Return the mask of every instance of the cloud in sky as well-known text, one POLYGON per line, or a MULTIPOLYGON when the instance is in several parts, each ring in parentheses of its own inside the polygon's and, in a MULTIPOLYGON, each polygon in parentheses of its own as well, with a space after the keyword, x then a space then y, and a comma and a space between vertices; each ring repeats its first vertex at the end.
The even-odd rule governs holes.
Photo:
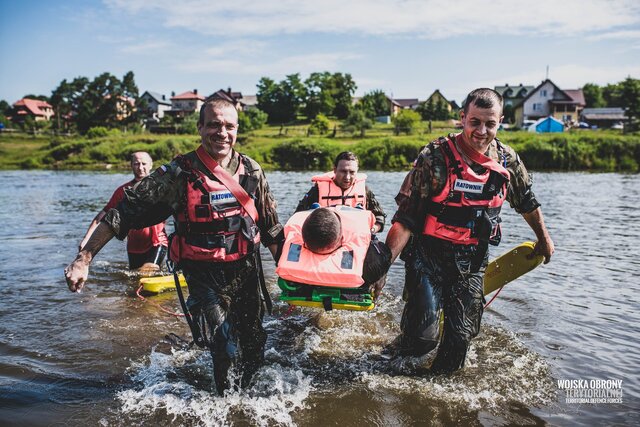
POLYGON ((152 13, 167 27, 188 29, 203 34, 227 36, 237 34, 247 37, 316 32, 321 33, 351 33, 363 35, 407 36, 433 39, 469 35, 495 34, 516 35, 535 33, 539 35, 575 35, 588 34, 620 28, 620 35, 624 35, 624 28, 640 24, 640 3, 634 0, 540 0, 536 1, 492 0, 461 0, 453 2, 446 0, 327 0, 321 2, 298 0, 281 0, 274 2, 255 0, 237 0, 233 2, 215 2, 203 0, 156 0, 152 3, 145 0, 106 0, 107 5, 114 9, 134 14, 152 13))

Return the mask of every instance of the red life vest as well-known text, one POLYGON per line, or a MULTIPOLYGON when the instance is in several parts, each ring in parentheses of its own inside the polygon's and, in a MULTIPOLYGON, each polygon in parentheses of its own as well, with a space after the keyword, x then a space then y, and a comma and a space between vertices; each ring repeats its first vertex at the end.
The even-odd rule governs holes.
MULTIPOLYGON (((256 224, 257 214, 254 207, 248 210, 236 197, 234 191, 215 178, 219 177, 212 172, 210 165, 218 166, 200 145, 196 153, 206 170, 202 171, 195 168, 185 170, 188 175, 186 193, 186 209, 176 214, 176 234, 171 242, 170 257, 176 263, 183 259, 214 262, 227 262, 239 260, 256 250, 261 238, 256 224)), ((239 167, 232 178, 237 184, 247 172, 245 164, 246 158, 240 155, 239 167)))
POLYGON ((454 143, 455 135, 451 134, 448 138, 439 138, 439 147, 443 150, 448 173, 447 181, 440 193, 432 197, 428 204, 423 234, 464 245, 478 244, 479 239, 497 245, 500 239, 499 213, 506 196, 509 172, 494 160, 463 145, 464 141, 459 142, 466 155, 486 169, 484 173, 478 174, 463 160, 454 143))
POLYGON ((347 288, 357 288, 365 282, 362 277, 364 262, 371 239, 370 229, 375 223, 375 216, 369 211, 343 206, 330 207, 340 216, 343 241, 341 247, 329 254, 317 254, 307 249, 302 238, 302 225, 313 210, 301 211, 294 214, 287 222, 284 228, 285 240, 282 253, 276 269, 276 274, 283 279, 293 282, 312 285, 347 288))
POLYGON ((341 205, 347 205, 353 207, 359 205, 366 210, 366 189, 365 184, 366 178, 366 174, 357 173, 353 184, 349 189, 344 190, 335 184, 334 180, 335 176, 334 172, 329 172, 312 177, 312 182, 316 183, 318 187, 318 202, 321 207, 325 207, 341 205))

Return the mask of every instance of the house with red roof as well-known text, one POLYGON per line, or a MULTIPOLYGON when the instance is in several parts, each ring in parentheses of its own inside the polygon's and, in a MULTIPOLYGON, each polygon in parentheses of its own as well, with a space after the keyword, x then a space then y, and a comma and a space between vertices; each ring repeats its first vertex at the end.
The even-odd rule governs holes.
POLYGON ((200 108, 204 102, 205 98, 204 96, 198 94, 197 88, 193 90, 185 92, 178 95, 174 95, 170 98, 171 104, 171 110, 166 112, 178 116, 183 116, 191 114, 195 112, 199 112, 200 108))
POLYGON ((53 107, 45 101, 34 99, 24 98, 12 104, 14 111, 12 115, 12 120, 15 122, 23 122, 27 117, 31 117, 36 121, 49 121, 54 114, 53 107))
POLYGON ((581 112, 584 108, 586 104, 582 89, 561 89, 554 83, 551 80, 547 79, 538 86, 527 94, 524 98, 514 105, 516 125, 522 127, 525 120, 536 120, 550 116, 566 124, 570 124, 578 120, 581 112))

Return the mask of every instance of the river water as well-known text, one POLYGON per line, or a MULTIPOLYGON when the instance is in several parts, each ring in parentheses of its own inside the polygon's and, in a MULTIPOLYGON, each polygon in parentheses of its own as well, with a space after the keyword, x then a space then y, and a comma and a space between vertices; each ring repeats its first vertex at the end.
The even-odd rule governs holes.
MULTIPOLYGON (((550 264, 544 265, 506 287, 485 313, 481 334, 473 341, 464 370, 448 376, 406 376, 393 374, 379 352, 398 332, 402 306, 403 268, 400 260, 391 268, 386 289, 375 311, 367 313, 297 309, 286 317, 287 305, 276 301, 274 314, 264 319, 268 334, 266 361, 251 388, 219 397, 212 393, 211 359, 206 351, 173 349, 163 338, 169 331, 188 337, 185 321, 163 313, 154 303, 178 310, 175 292, 140 300, 135 295, 137 278, 128 272, 124 243, 113 240, 95 259, 86 290, 81 295, 67 292, 62 269, 72 258, 88 224, 117 186, 131 178, 126 174, 0 171, 0 302, 0 425, 299 425, 368 425, 391 426, 418 425, 640 425, 640 281, 637 276, 640 269, 640 175, 555 173, 535 173, 535 187, 557 250, 550 264), (622 403, 577 403, 566 400, 579 392, 589 396, 622 391, 622 403), (586 380, 587 389, 559 389, 561 380, 586 380), (590 380, 621 380, 604 389, 590 380)), ((309 185, 309 173, 275 172, 267 174, 284 223, 309 185)), ((371 172, 368 181, 390 218, 395 211, 394 197, 405 173, 371 172)), ((520 216, 506 207, 503 219, 504 242, 492 252, 494 256, 534 236, 520 216)), ((272 297, 277 297, 273 263, 265 250, 265 271, 272 297)))

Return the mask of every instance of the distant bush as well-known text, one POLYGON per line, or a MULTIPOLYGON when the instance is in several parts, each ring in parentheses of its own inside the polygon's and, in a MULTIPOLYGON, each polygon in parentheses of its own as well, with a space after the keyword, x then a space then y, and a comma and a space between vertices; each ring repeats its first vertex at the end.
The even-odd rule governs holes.
POLYGON ((307 132, 311 135, 324 135, 328 133, 331 125, 331 123, 325 115, 320 113, 312 120, 307 132))
POLYGON ((403 109, 397 115, 392 118, 394 125, 395 134, 398 135, 403 132, 407 134, 407 135, 411 134, 420 122, 421 118, 420 114, 415 111, 403 109))
POLYGON ((108 128, 101 126, 97 126, 99 127, 93 127, 88 130, 86 134, 86 137, 90 139, 100 138, 105 137, 109 135, 109 129, 106 129, 108 128))
POLYGON ((285 170, 323 170, 332 168, 334 158, 343 150, 342 145, 329 140, 317 139, 312 140, 308 139, 296 139, 289 141, 285 141, 273 148, 272 159, 276 166, 285 170))
POLYGON ((257 108, 251 108, 246 111, 240 111, 238 114, 238 122, 239 126, 238 131, 239 133, 244 134, 256 130, 260 129, 266 124, 268 117, 266 113, 261 110, 257 108))

